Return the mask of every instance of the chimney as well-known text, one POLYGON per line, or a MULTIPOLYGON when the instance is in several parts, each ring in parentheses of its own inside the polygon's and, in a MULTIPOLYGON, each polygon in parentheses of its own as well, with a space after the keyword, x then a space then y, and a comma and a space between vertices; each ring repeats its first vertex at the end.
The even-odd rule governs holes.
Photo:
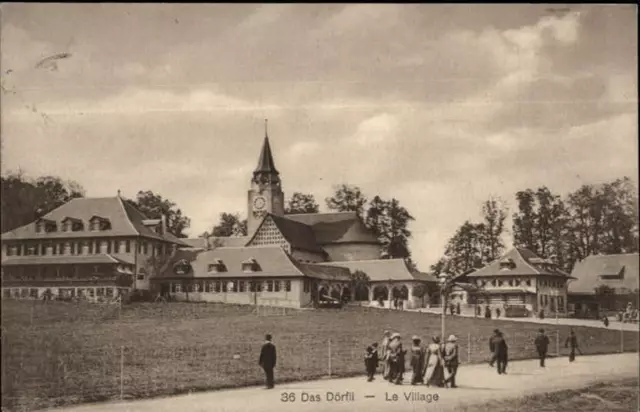
POLYGON ((167 223, 166 216, 163 212, 161 215, 161 235, 164 235, 166 232, 167 223))

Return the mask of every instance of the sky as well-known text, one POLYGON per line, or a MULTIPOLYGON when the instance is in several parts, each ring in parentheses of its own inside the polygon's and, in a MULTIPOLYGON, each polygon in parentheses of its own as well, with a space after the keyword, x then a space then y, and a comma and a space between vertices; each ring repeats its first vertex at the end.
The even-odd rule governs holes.
POLYGON ((246 195, 264 135, 264 119, 269 118, 269 136, 286 197, 296 191, 314 194, 323 211, 334 184, 357 184, 368 197, 397 198, 412 214, 410 250, 421 271, 441 257, 447 240, 465 220, 479 221, 482 201, 499 196, 514 213, 514 192, 544 185, 562 196, 586 183, 601 183, 624 176, 637 177, 638 146, 637 11, 634 5, 563 5, 313 4, 4 4, 0 5, 0 33, 2 172, 20 170, 31 176, 54 175, 80 182, 90 196, 134 196, 140 190, 151 190, 175 202, 191 220, 191 237, 210 229, 222 211, 246 214, 246 195), (67 52, 69 57, 42 63, 42 59, 67 52))

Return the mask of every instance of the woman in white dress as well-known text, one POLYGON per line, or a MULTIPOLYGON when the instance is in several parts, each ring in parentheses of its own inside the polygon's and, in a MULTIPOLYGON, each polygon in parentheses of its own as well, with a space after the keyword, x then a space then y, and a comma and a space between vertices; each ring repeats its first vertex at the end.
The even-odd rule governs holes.
POLYGON ((424 378, 424 382, 429 386, 433 386, 442 387, 444 384, 444 375, 442 355, 442 348, 439 337, 434 337, 432 343, 427 346, 426 355, 426 369, 424 378))

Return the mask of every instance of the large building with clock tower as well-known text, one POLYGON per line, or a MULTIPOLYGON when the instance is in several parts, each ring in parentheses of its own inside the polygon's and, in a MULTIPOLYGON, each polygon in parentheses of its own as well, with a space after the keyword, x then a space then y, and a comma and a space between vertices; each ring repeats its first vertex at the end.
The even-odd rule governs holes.
POLYGON ((325 300, 342 299, 391 307, 394 298, 402 299, 406 308, 423 306, 429 297, 416 297, 413 292, 416 286, 433 285, 436 280, 427 275, 410 269, 403 259, 381 259, 382 248, 377 238, 365 225, 355 212, 342 212, 295 214, 285 214, 285 200, 280 174, 276 168, 268 135, 266 131, 257 165, 251 176, 247 198, 247 235, 235 237, 212 237, 185 240, 193 247, 176 250, 170 261, 154 280, 157 289, 177 300, 205 301, 274 306, 303 307, 314 305, 325 300), (358 271, 367 274, 368 282, 352 282, 353 274, 358 271))

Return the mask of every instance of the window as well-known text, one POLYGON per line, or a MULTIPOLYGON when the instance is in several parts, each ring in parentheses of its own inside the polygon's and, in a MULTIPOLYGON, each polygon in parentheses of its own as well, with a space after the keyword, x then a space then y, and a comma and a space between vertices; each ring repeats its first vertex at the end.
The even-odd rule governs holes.
POLYGON ((141 273, 140 272, 137 276, 137 280, 143 280, 145 279, 145 275, 141 273))
POLYGON ((245 281, 239 281, 238 284, 238 291, 241 292, 245 292, 245 281))
POLYGON ((65 250, 65 244, 61 242, 58 245, 59 250, 59 254, 62 255, 64 254, 65 250))
POLYGON ((498 281, 498 285, 499 287, 503 286, 503 283, 505 283, 501 280, 498 281))
MULTIPOLYGON (((310 284, 308 279, 304 279, 303 284, 303 289, 304 293, 309 293, 310 289, 310 284)), ((288 281, 289 283, 291 282, 289 281, 288 281)))
POLYGON ((109 220, 105 219, 100 221, 100 230, 102 231, 107 230, 111 230, 111 224, 109 220))
POLYGON ((37 299, 38 297, 38 289, 34 288, 33 288, 29 290, 29 296, 34 299, 37 299))
POLYGON ((131 242, 130 240, 126 240, 125 243, 125 253, 130 253, 131 251, 131 242))
POLYGON ((508 282, 509 286, 512 287, 514 286, 514 280, 512 279, 511 278, 508 282))
POLYGON ((7 245, 6 248, 6 255, 9 256, 13 256, 14 252, 14 246, 10 245, 7 245))
POLYGON ((274 280, 274 290, 275 292, 279 292, 280 290, 280 281, 276 280, 275 282, 274 280))
POLYGON ((291 282, 292 281, 288 280, 286 281, 285 282, 285 291, 290 292, 291 290, 291 282))
POLYGON ((120 253, 120 241, 116 240, 115 242, 114 240, 114 253, 120 253))
POLYGON ((96 288, 96 295, 100 297, 104 296, 105 292, 105 288, 96 288))
POLYGON ((106 288, 105 293, 106 291, 106 297, 113 297, 114 293, 114 292, 113 288, 106 288))
POLYGON ((221 284, 222 282, 222 292, 225 293, 228 291, 228 285, 226 281, 222 281, 221 284))
POLYGON ((148 243, 144 241, 142 242, 143 246, 143 252, 144 254, 148 254, 148 243))
POLYGON ((80 221, 73 221, 71 225, 71 230, 75 232, 84 230, 84 224, 80 221))
POLYGON ((107 246, 106 250, 107 249, 106 253, 108 254, 112 253, 112 242, 108 240, 106 242, 107 246))
POLYGON ((492 286, 495 286, 493 287, 497 286, 497 282, 495 279, 491 281, 492 286))
MULTIPOLYGON (((17 256, 21 256, 23 253, 23 245, 21 244, 17 244, 15 248, 16 248, 16 254, 17 256)), ((25 253, 26 255, 26 252, 25 253)))
POLYGON ((267 280, 266 283, 266 291, 269 292, 273 292, 273 281, 269 280, 267 280))
POLYGON ((220 281, 215 281, 214 288, 215 292, 217 293, 221 292, 221 285, 220 281))
POLYGON ((180 293, 182 291, 182 287, 180 283, 173 284, 175 285, 175 291, 176 293, 180 293))
POLYGON ((90 297, 94 297, 95 295, 95 289, 93 288, 88 288, 87 290, 89 298, 90 297))
POLYGON ((525 286, 529 286, 530 288, 531 284, 532 284, 530 279, 527 279, 525 283, 527 285, 525 286))
POLYGON ((205 285, 205 292, 209 292, 207 293, 213 292, 214 288, 214 283, 212 282, 206 282, 205 285))

